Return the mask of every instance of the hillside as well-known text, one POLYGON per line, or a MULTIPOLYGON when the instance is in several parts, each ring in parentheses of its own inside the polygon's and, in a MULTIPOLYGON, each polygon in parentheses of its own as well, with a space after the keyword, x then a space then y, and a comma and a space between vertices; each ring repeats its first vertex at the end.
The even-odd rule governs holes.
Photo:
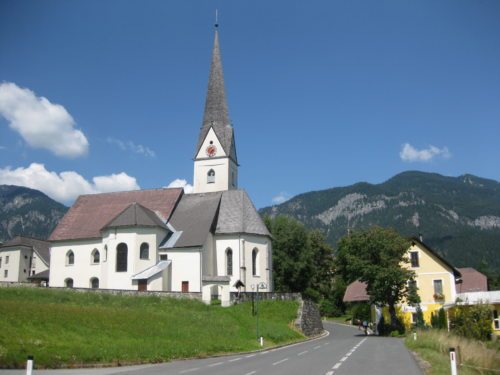
POLYGON ((425 242, 457 267, 466 266, 478 267, 488 265, 492 271, 499 272, 500 266, 500 183, 470 175, 455 177, 448 177, 437 174, 412 171, 399 174, 381 184, 358 183, 354 185, 301 194, 280 205, 260 209, 262 215, 289 215, 299 220, 309 227, 322 230, 327 236, 328 241, 334 246, 341 237, 347 233, 347 228, 363 228, 373 225, 393 227, 405 236, 416 236, 421 233, 425 242))
MULTIPOLYGON (((37 368, 78 367, 91 364, 103 364, 112 365, 162 362, 182 358, 197 358, 217 354, 255 350, 261 348, 255 338, 256 317, 252 315, 252 303, 242 303, 227 308, 207 305, 195 300, 167 298, 143 295, 129 296, 119 296, 102 293, 83 293, 75 291, 46 288, 0 288, 0 350, 0 368, 21 368, 26 364, 26 354, 33 354, 37 368)), ((266 347, 300 340, 304 337, 289 325, 297 316, 298 303, 294 301, 261 301, 259 308, 259 325, 266 347)))
POLYGON ((68 208, 45 195, 42 192, 24 187, 7 185, 0 185, 0 243, 12 238, 17 235, 22 235, 44 239, 46 239, 62 217, 67 212, 68 208))

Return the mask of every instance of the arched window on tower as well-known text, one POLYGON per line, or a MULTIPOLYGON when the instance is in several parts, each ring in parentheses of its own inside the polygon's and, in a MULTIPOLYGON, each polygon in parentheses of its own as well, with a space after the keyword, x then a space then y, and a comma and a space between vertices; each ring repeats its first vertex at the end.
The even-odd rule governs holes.
POLYGON ((64 283, 66 288, 73 288, 73 280, 72 278, 68 278, 66 279, 65 279, 64 283))
POLYGON ((99 287, 99 279, 95 277, 94 277, 90 279, 90 287, 93 289, 98 289, 99 287))
POLYGON ((128 248, 126 244, 125 243, 121 243, 117 245, 116 262, 116 272, 127 272, 127 266, 128 248))
POLYGON ((207 174, 207 183, 215 183, 215 171, 212 169, 210 169, 207 174))
POLYGON ((252 252, 252 274, 253 276, 257 276, 259 275, 258 268, 258 249, 256 248, 254 248, 252 252))
POLYGON ((231 248, 228 248, 226 251, 226 271, 228 276, 232 276, 233 274, 233 253, 231 248))

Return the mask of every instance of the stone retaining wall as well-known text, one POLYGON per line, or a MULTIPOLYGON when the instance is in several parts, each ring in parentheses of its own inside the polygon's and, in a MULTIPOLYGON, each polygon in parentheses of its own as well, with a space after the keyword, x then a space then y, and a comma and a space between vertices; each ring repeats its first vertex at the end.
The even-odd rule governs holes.
POLYGON ((297 318, 295 324, 295 326, 307 336, 313 336, 321 334, 324 330, 318 306, 313 302, 309 300, 301 300, 297 318))

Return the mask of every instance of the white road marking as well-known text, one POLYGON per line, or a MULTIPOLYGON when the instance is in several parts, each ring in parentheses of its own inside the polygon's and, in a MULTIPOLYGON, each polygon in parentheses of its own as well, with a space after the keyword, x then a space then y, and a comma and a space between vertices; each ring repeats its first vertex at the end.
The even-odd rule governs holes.
POLYGON ((303 355, 309 352, 307 349, 306 351, 303 351, 303 352, 296 354, 299 356, 303 355))
POLYGON ((274 366, 282 363, 288 360, 290 358, 286 358, 284 359, 283 359, 272 364, 274 366))
POLYGON ((215 363, 208 365, 208 367, 213 367, 218 366, 223 364, 225 362, 219 362, 215 363))
POLYGON ((180 371, 179 374, 182 374, 196 371, 200 369, 201 368, 191 368, 193 369, 183 370, 185 371, 180 371))
POLYGON ((341 365, 340 361, 339 363, 337 363, 331 368, 334 369, 338 369, 341 365))
POLYGON ((245 358, 250 358, 255 356, 257 354, 252 354, 245 356, 245 358))
POLYGON ((325 346, 330 344, 328 343, 330 342, 328 342, 324 343, 325 346))
POLYGON ((269 349, 268 351, 261 352, 260 354, 268 354, 269 353, 269 349))
POLYGON ((228 362, 233 362, 238 361, 242 359, 243 358, 239 357, 237 358, 233 358, 235 359, 228 360, 228 362))
POLYGON ((333 371, 329 371, 324 375, 332 375, 335 373, 333 371))
POLYGON ((345 355, 342 359, 341 358, 339 362, 343 362, 349 358, 346 356, 345 355))
POLYGON ((256 373, 258 371, 253 371, 251 372, 250 372, 244 375, 252 375, 256 373))
POLYGON ((321 345, 317 346, 312 349, 315 350, 321 348, 321 345))

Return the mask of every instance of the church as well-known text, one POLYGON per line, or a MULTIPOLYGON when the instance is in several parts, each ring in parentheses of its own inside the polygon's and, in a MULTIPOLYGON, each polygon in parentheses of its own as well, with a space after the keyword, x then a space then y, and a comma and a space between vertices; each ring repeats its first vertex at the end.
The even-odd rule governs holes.
POLYGON ((238 187, 238 164, 234 132, 230 121, 225 91, 217 28, 216 28, 204 115, 195 151, 193 193, 188 194, 181 188, 167 188, 87 195, 80 196, 51 234, 50 287, 113 289, 145 291, 193 292, 202 294, 202 300, 207 303, 217 297, 225 307, 230 303, 230 292, 251 291, 258 286, 260 291, 272 291, 272 257, 271 236, 246 192, 238 187))

